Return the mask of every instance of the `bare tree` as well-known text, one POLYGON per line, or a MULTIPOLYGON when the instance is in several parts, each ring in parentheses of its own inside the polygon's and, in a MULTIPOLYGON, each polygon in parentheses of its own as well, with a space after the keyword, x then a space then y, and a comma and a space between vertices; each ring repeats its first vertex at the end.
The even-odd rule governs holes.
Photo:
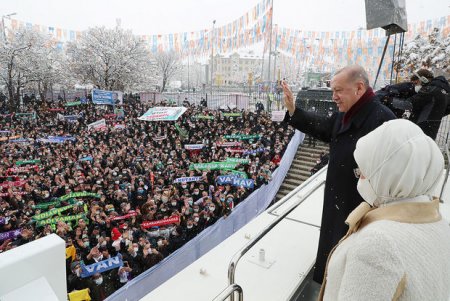
POLYGON ((107 29, 103 27, 95 27, 84 32, 80 40, 69 44, 67 50, 68 64, 69 68, 80 84, 92 84, 99 88, 109 90, 132 90, 144 88, 156 81, 155 76, 154 68, 151 62, 150 55, 143 42, 129 31, 117 27, 114 29, 107 29))
POLYGON ((178 71, 182 69, 181 61, 179 55, 172 51, 173 52, 161 52, 154 55, 154 60, 162 82, 161 87, 161 92, 165 90, 165 88, 168 83, 178 71))

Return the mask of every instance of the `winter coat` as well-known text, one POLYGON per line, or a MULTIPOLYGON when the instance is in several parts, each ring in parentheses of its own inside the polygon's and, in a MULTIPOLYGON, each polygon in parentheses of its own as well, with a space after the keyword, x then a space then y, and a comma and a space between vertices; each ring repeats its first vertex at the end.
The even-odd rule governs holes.
POLYGON ((285 120, 295 128, 305 133, 330 144, 330 148, 328 170, 326 179, 320 236, 314 275, 313 279, 318 283, 322 283, 327 258, 331 250, 347 232, 347 227, 344 222, 348 215, 363 201, 356 188, 358 179, 355 175, 356 163, 353 156, 357 140, 388 120, 395 119, 395 115, 385 106, 376 101, 370 100, 357 111, 343 127, 343 121, 344 113, 340 112, 328 117, 311 112, 307 112, 297 107, 292 117, 287 114, 285 120))
POLYGON ((332 253, 328 261, 326 279, 323 283, 319 300, 364 300, 368 301, 389 300, 431 301, 438 300, 449 300, 450 294, 450 231, 447 221, 442 219, 439 212, 439 201, 436 199, 431 202, 412 202, 404 201, 375 209, 370 207, 367 203, 363 203, 348 217, 349 231, 332 253))
POLYGON ((437 133, 439 129, 442 117, 445 115, 446 110, 450 93, 450 86, 447 80, 442 76, 438 76, 431 80, 429 84, 423 86, 416 95, 408 99, 412 104, 413 108, 411 121, 415 122, 424 132, 427 135, 433 139, 436 139, 437 133))

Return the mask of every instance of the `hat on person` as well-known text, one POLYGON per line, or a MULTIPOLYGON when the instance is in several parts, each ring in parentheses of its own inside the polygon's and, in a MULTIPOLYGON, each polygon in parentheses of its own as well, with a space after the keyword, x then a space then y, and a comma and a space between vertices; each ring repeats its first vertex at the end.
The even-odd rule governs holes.
POLYGON ((76 261, 72 262, 70 266, 71 270, 73 270, 77 267, 76 266, 80 265, 80 262, 79 261, 76 261))
POLYGON ((364 178, 360 178, 357 188, 364 200, 370 204, 375 206, 394 201, 405 201, 419 197, 426 200, 436 193, 438 181, 444 169, 444 161, 443 156, 436 143, 422 131, 420 127, 410 121, 403 119, 398 119, 386 122, 373 131, 358 140, 354 154, 355 160, 359 167, 359 171, 364 178))
POLYGON ((114 241, 120 238, 121 237, 121 233, 120 232, 118 229, 119 228, 113 228, 111 232, 112 240, 114 241))

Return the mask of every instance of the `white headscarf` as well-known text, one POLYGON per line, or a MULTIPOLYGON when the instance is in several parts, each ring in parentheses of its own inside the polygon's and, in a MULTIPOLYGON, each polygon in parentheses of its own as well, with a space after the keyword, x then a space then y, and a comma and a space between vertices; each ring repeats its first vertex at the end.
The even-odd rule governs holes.
POLYGON ((437 145, 430 137, 426 136, 420 128, 412 122, 402 119, 396 119, 385 123, 370 133, 359 139, 354 152, 354 157, 361 173, 366 178, 358 181, 358 190, 363 198, 370 204, 376 206, 394 201, 410 200, 419 196, 430 195, 438 181, 444 168, 444 159, 437 145))

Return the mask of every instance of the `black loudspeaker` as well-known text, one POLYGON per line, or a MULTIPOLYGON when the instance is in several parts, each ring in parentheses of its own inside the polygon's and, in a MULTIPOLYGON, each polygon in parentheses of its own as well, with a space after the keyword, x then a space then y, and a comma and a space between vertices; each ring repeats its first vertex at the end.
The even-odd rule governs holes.
POLYGON ((380 27, 386 30, 387 35, 405 32, 407 31, 407 21, 405 0, 365 0, 366 12, 366 16, 367 30, 372 29, 380 27))

